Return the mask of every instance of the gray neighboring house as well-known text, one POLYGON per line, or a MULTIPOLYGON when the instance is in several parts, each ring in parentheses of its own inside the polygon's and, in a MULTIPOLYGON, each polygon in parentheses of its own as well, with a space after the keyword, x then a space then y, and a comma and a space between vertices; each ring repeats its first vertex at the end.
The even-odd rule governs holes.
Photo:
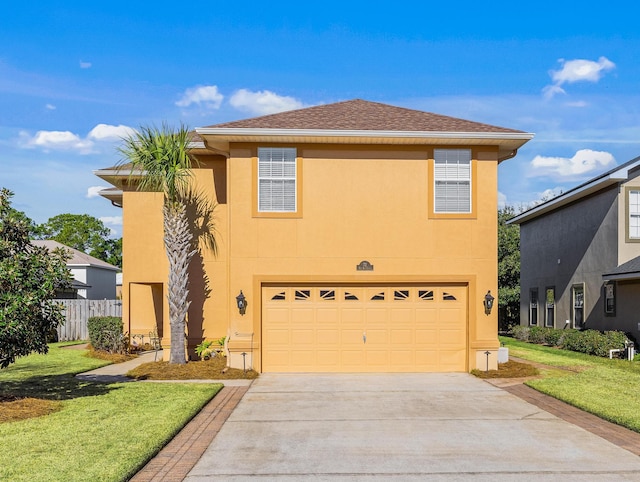
POLYGON ((559 196, 519 214, 508 223, 520 225, 521 274, 520 320, 522 325, 624 331, 640 343, 640 156, 582 184, 559 196))
POLYGON ((36 246, 44 247, 51 251, 60 248, 69 251, 72 257, 67 261, 67 265, 74 280, 72 284, 72 291, 68 291, 60 294, 60 298, 95 299, 107 299, 112 300, 116 298, 116 275, 121 269, 85 253, 52 240, 32 240, 31 243, 36 246))

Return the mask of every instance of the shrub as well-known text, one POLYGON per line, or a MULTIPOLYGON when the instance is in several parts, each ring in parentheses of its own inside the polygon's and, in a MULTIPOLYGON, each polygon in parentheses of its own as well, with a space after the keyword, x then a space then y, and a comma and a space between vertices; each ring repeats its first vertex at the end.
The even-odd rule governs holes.
POLYGON ((536 326, 532 326, 529 330, 529 337, 528 342, 536 344, 542 344, 546 343, 546 333, 548 330, 547 328, 536 326))
POLYGON ((513 326, 510 332, 512 336, 518 340, 523 341, 529 341, 529 333, 530 329, 526 326, 516 325, 517 326, 513 326))
POLYGON ((564 331, 559 329, 547 328, 545 335, 545 343, 551 346, 560 346, 564 333, 564 331))
POLYGON ((110 353, 125 353, 129 344, 127 335, 123 334, 122 318, 118 317, 92 317, 88 319, 88 331, 91 344, 95 350, 99 350, 106 351, 110 353))
POLYGON ((569 350, 575 351, 597 356, 608 357, 610 349, 625 349, 625 344, 628 340, 626 336, 623 332, 615 331, 602 332, 595 330, 591 330, 579 331, 575 330, 565 334, 562 343, 562 347, 569 350))

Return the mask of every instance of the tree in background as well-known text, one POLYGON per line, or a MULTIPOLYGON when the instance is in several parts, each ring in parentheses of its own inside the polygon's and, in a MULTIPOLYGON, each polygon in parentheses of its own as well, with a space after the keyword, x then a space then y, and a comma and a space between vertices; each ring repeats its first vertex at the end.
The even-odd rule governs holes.
POLYGON ((13 192, 3 188, 0 192, 0 368, 4 368, 14 362, 17 357, 26 355, 32 352, 44 353, 48 351, 47 343, 49 334, 65 320, 59 306, 53 301, 56 291, 70 286, 70 274, 66 266, 66 254, 58 250, 51 253, 46 249, 30 245, 29 232, 31 225, 26 217, 12 208, 10 202, 13 192))
POLYGON ((48 219, 45 223, 38 226, 36 235, 37 239, 51 239, 119 267, 122 267, 122 240, 109 239, 110 231, 101 220, 86 214, 61 214, 48 219))
POLYGON ((512 206, 506 206, 498 211, 498 281, 499 293, 498 300, 499 311, 498 315, 500 331, 506 331, 520 322, 520 236, 518 225, 509 225, 505 223, 517 214, 512 206))

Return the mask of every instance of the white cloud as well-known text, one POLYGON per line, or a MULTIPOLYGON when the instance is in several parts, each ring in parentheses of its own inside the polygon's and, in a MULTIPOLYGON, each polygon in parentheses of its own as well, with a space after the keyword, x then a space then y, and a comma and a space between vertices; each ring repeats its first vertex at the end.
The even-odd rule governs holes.
POLYGON ((122 216, 104 216, 99 218, 99 220, 103 222, 106 225, 110 225, 121 226, 122 224, 122 216))
POLYGON ((80 68, 83 69, 88 69, 92 67, 92 63, 91 62, 81 61, 79 63, 80 68))
POLYGON ((90 131, 88 135, 84 138, 70 131, 38 131, 35 135, 31 136, 28 132, 24 131, 20 132, 18 140, 18 146, 22 148, 41 148, 44 152, 57 151, 75 151, 80 154, 91 154, 96 152, 96 141, 102 142, 117 141, 136 131, 128 126, 121 125, 115 126, 104 124, 98 124, 90 131))
POLYGON ((51 150, 76 151, 82 154, 87 154, 92 152, 93 142, 87 139, 83 139, 79 136, 69 131, 38 131, 32 138, 26 132, 22 132, 20 136, 23 141, 21 147, 32 148, 41 148, 46 152, 51 150))
POLYGON ((305 106, 301 101, 289 96, 281 96, 268 90, 253 92, 246 89, 240 89, 234 93, 230 99, 230 104, 236 109, 258 115, 265 115, 301 108, 305 106))
POLYGON ((537 194, 539 200, 534 203, 539 204, 545 202, 554 198, 562 194, 565 190, 560 187, 553 187, 555 188, 550 188, 538 193, 537 194))
POLYGON ((612 166, 616 164, 615 160, 612 154, 602 151, 595 151, 588 149, 583 149, 576 152, 572 158, 556 157, 535 156, 530 165, 532 169, 529 174, 530 177, 561 177, 565 180, 573 180, 587 177, 599 171, 603 168, 612 166))
POLYGON ((46 109, 49 110, 55 110, 56 108, 56 106, 52 104, 48 103, 45 106, 46 109))
POLYGON ((562 64, 559 70, 553 70, 549 72, 554 83, 543 88, 543 95, 548 99, 559 93, 567 93, 561 86, 566 83, 584 82, 582 81, 597 83, 606 72, 615 68, 615 64, 603 56, 596 61, 581 59, 568 60, 562 59, 557 60, 562 64))
POLYGON ((558 59, 562 66, 561 70, 551 71, 551 76, 556 85, 561 85, 565 83, 572 83, 581 81, 598 82, 605 72, 614 69, 616 65, 605 57, 600 57, 597 62, 588 60, 580 59, 571 60, 567 61, 563 59, 558 59))
POLYGON ((187 89, 180 100, 175 103, 178 107, 187 107, 193 104, 202 105, 209 109, 219 109, 224 97, 218 90, 218 86, 213 85, 209 86, 198 86, 187 89))
POLYGON ((506 195, 501 192, 498 192, 498 207, 499 209, 503 209, 507 204, 507 199, 506 195))
POLYGON ((92 186, 87 189, 87 192, 86 197, 89 198, 95 198, 100 196, 99 192, 103 190, 108 188, 104 186, 92 186))
POLYGON ((87 138, 99 141, 106 140, 120 140, 129 136, 135 133, 135 129, 128 126, 122 125, 115 126, 101 123, 95 126, 89 133, 87 138))

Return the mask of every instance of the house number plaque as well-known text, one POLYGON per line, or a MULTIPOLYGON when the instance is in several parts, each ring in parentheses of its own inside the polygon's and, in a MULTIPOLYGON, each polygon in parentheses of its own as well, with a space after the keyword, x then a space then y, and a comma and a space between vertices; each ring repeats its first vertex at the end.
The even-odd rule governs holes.
POLYGON ((373 271, 374 267, 369 261, 363 260, 356 266, 357 271, 373 271))

